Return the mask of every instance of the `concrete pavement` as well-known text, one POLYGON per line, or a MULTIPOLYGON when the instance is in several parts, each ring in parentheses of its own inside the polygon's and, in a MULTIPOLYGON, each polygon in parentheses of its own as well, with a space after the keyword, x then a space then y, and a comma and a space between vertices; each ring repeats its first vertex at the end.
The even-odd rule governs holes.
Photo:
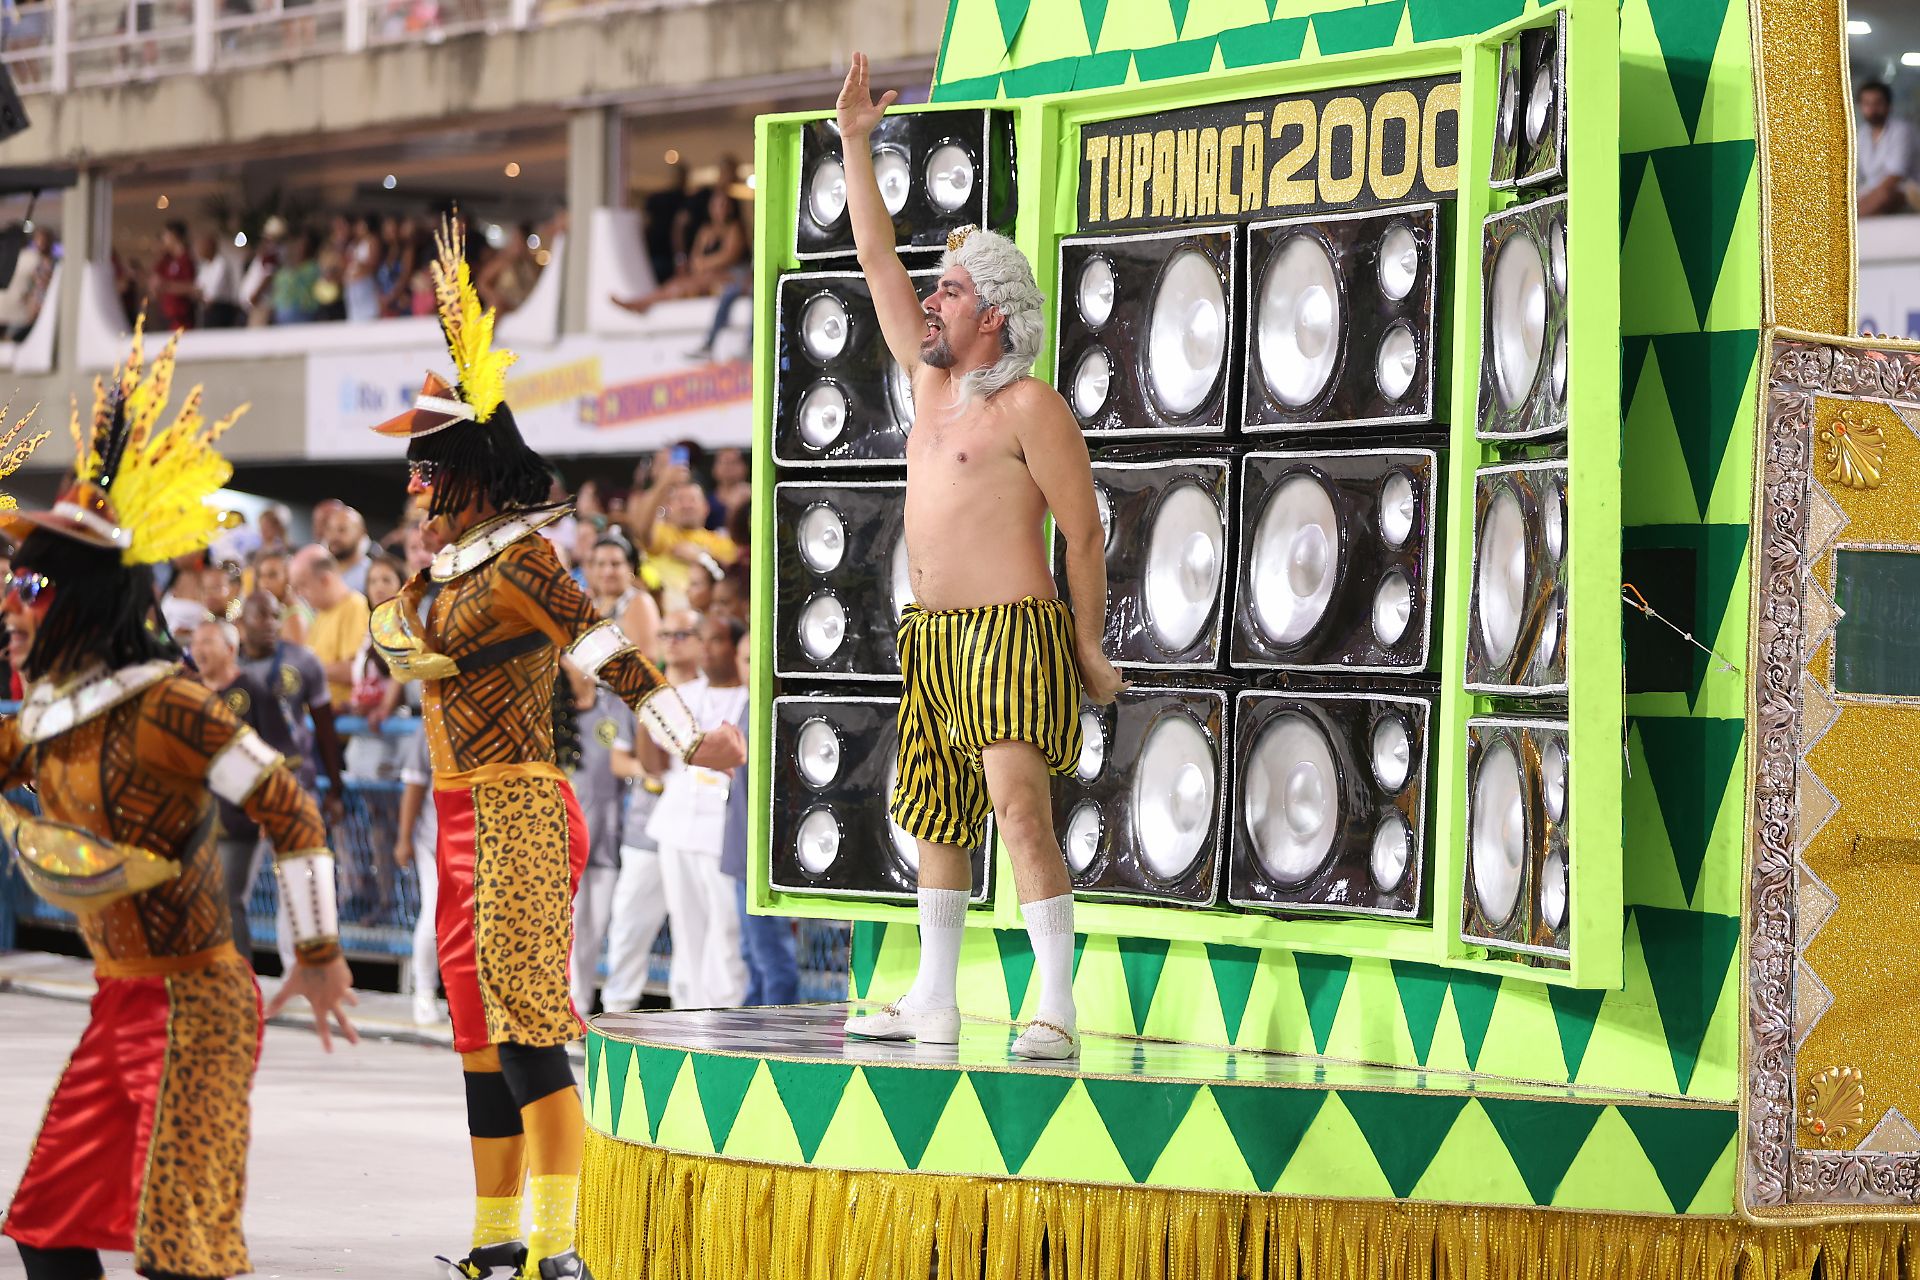
MULTIPOLYGON (((254 1129, 245 1224, 256 1275, 273 1280, 384 1280, 389 1277, 425 1280, 446 1274, 431 1257, 465 1246, 472 1204, 462 1089, 457 1059, 447 1047, 372 1039, 324 1054, 308 1028, 270 1026, 254 1091, 254 1129)), ((88 1016, 85 1004, 16 991, 0 991, 0 1199, 11 1198, 50 1092, 88 1016)), ((10 1241, 0 1241, 0 1280, 19 1280, 24 1274, 10 1241)), ((123 1254, 108 1259, 108 1275, 117 1280, 133 1275, 123 1254)))

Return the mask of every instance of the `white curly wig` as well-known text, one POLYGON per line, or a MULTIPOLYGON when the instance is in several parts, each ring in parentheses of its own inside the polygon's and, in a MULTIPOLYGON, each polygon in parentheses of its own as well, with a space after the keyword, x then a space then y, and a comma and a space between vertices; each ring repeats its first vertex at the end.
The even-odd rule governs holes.
POLYGON ((1044 334, 1043 299, 1029 262, 1014 242, 1004 235, 984 230, 972 230, 942 257, 941 270, 957 265, 969 274, 981 308, 995 307, 1005 316, 1002 337, 1004 356, 993 364, 962 374, 955 387, 959 398, 989 397, 1031 373, 1044 334))

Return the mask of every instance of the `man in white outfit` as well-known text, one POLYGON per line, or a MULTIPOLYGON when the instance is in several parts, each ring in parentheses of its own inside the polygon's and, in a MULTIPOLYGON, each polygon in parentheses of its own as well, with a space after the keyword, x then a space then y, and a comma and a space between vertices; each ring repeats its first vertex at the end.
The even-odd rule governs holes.
MULTIPOLYGON (((651 741, 641 745, 647 763, 663 777, 663 790, 647 828, 657 845, 673 945, 669 987, 676 1008, 736 1007, 745 997, 749 977, 743 955, 734 880, 720 869, 729 788, 733 780, 728 773, 688 765, 651 741)), ((668 675, 703 732, 745 720, 749 694, 737 671, 737 621, 706 619, 683 609, 670 614, 662 633, 668 644, 668 675), (675 673, 689 670, 697 662, 703 674, 681 682, 675 673)))
POLYGON ((439 974, 435 927, 437 900, 436 849, 437 817, 430 799, 431 769, 425 732, 423 728, 412 735, 403 754, 400 775, 402 785, 393 858, 396 868, 417 867, 420 907, 412 937, 410 966, 412 979, 414 1022, 419 1025, 434 1025, 447 1020, 437 997, 439 974))
POLYGON ((602 1009, 607 1012, 627 1012, 639 1007, 650 972, 652 951, 668 917, 659 853, 646 829, 659 798, 660 784, 642 767, 634 741, 616 743, 612 761, 615 774, 627 782, 619 850, 619 870, 613 893, 607 940, 607 980, 602 990, 602 1009))
POLYGON ((589 856, 576 891, 570 990, 575 1009, 583 1015, 592 1010, 600 961, 616 902, 626 783, 614 761, 619 752, 630 753, 637 729, 635 715, 624 701, 563 658, 562 667, 574 705, 579 758, 569 771, 588 830, 589 856))

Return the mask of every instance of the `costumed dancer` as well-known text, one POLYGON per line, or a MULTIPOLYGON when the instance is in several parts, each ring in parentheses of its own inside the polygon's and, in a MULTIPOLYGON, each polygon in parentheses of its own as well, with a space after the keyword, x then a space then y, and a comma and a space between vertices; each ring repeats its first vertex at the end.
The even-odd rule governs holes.
POLYGON ((1085 438, 1061 395, 1029 374, 1044 332, 1043 299, 1024 254, 1004 236, 967 227, 950 236, 938 283, 922 301, 895 250, 893 228, 874 175, 867 139, 896 94, 872 102, 866 56, 856 52, 837 105, 845 162, 847 206, 861 263, 889 352, 910 374, 917 417, 907 446, 906 537, 913 596, 897 631, 903 691, 898 713, 898 779, 890 801, 893 819, 918 840, 921 962, 910 992, 878 1013, 848 1019, 848 1035, 954 1044, 961 1028, 955 988, 971 874, 969 851, 980 843, 989 810, 1010 852, 1039 982, 1037 1015, 1012 1045, 1018 1056, 1061 1060, 1078 1054, 1078 1036, 1072 991, 1073 901, 1067 867, 1052 825, 1049 774, 1070 772, 1081 750, 1080 696, 1109 703, 1124 684, 1101 650, 1106 596, 1104 545, 1085 438), (1042 531, 1050 513, 1063 540, 1072 608, 1058 598, 1042 531))
POLYGON ((206 502, 231 473, 211 445, 239 414, 206 424, 196 386, 170 424, 162 426, 175 367, 172 342, 145 372, 138 328, 130 358, 108 383, 96 382, 90 423, 74 412, 76 471, 51 510, 0 517, 0 529, 20 541, 2 602, 10 660, 29 682, 18 716, 0 720, 0 787, 33 786, 45 817, 0 804, 0 830, 36 893, 77 913, 99 979, 88 1025, 53 1095, 3 1229, 19 1246, 28 1280, 99 1280, 102 1250, 133 1251, 135 1269, 152 1280, 236 1276, 250 1270, 241 1228, 250 1120, 249 1095, 264 1019, 253 971, 235 948, 214 826, 215 796, 236 805, 270 838, 300 960, 264 1016, 300 993, 311 1002, 322 1042, 330 1047, 329 1018, 349 1040, 357 1039, 341 1007, 354 1001, 338 938, 333 860, 317 810, 289 762, 234 716, 220 694, 186 677, 156 612, 150 565, 202 550, 220 529, 220 514, 206 502))
POLYGON ((452 1272, 469 1280, 521 1275, 549 1280, 587 1275, 572 1241, 584 1121, 564 1046, 584 1030, 569 999, 572 899, 589 849, 580 807, 554 755, 552 703, 560 652, 635 708, 642 724, 686 760, 720 770, 745 760, 737 730, 701 733, 686 707, 613 621, 601 620, 540 531, 569 513, 571 503, 550 504, 548 464, 523 441, 504 397, 505 371, 515 357, 492 346, 493 312, 483 308, 471 284, 459 229, 450 225, 439 235, 433 271, 440 319, 457 375, 456 387, 431 374, 413 408, 375 430, 408 440, 409 491, 428 495, 428 513, 448 539, 430 566, 374 614, 372 634, 397 679, 420 678, 439 825, 436 927, 442 977, 465 1077, 477 1196, 472 1247, 452 1272), (521 1243, 522 1182, 532 1198, 532 1230, 521 1243))

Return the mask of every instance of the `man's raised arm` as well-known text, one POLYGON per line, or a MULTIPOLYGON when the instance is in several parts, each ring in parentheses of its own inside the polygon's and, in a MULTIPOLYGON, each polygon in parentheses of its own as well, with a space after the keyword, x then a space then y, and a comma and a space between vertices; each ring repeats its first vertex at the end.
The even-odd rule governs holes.
POLYGON ((892 218, 885 207, 873 169, 869 140, 872 130, 898 95, 893 91, 886 92, 877 104, 872 100, 867 56, 855 51, 837 105, 837 119, 842 140, 847 206, 860 263, 866 278, 885 340, 895 360, 911 369, 917 365, 927 322, 918 295, 896 251, 892 218))

